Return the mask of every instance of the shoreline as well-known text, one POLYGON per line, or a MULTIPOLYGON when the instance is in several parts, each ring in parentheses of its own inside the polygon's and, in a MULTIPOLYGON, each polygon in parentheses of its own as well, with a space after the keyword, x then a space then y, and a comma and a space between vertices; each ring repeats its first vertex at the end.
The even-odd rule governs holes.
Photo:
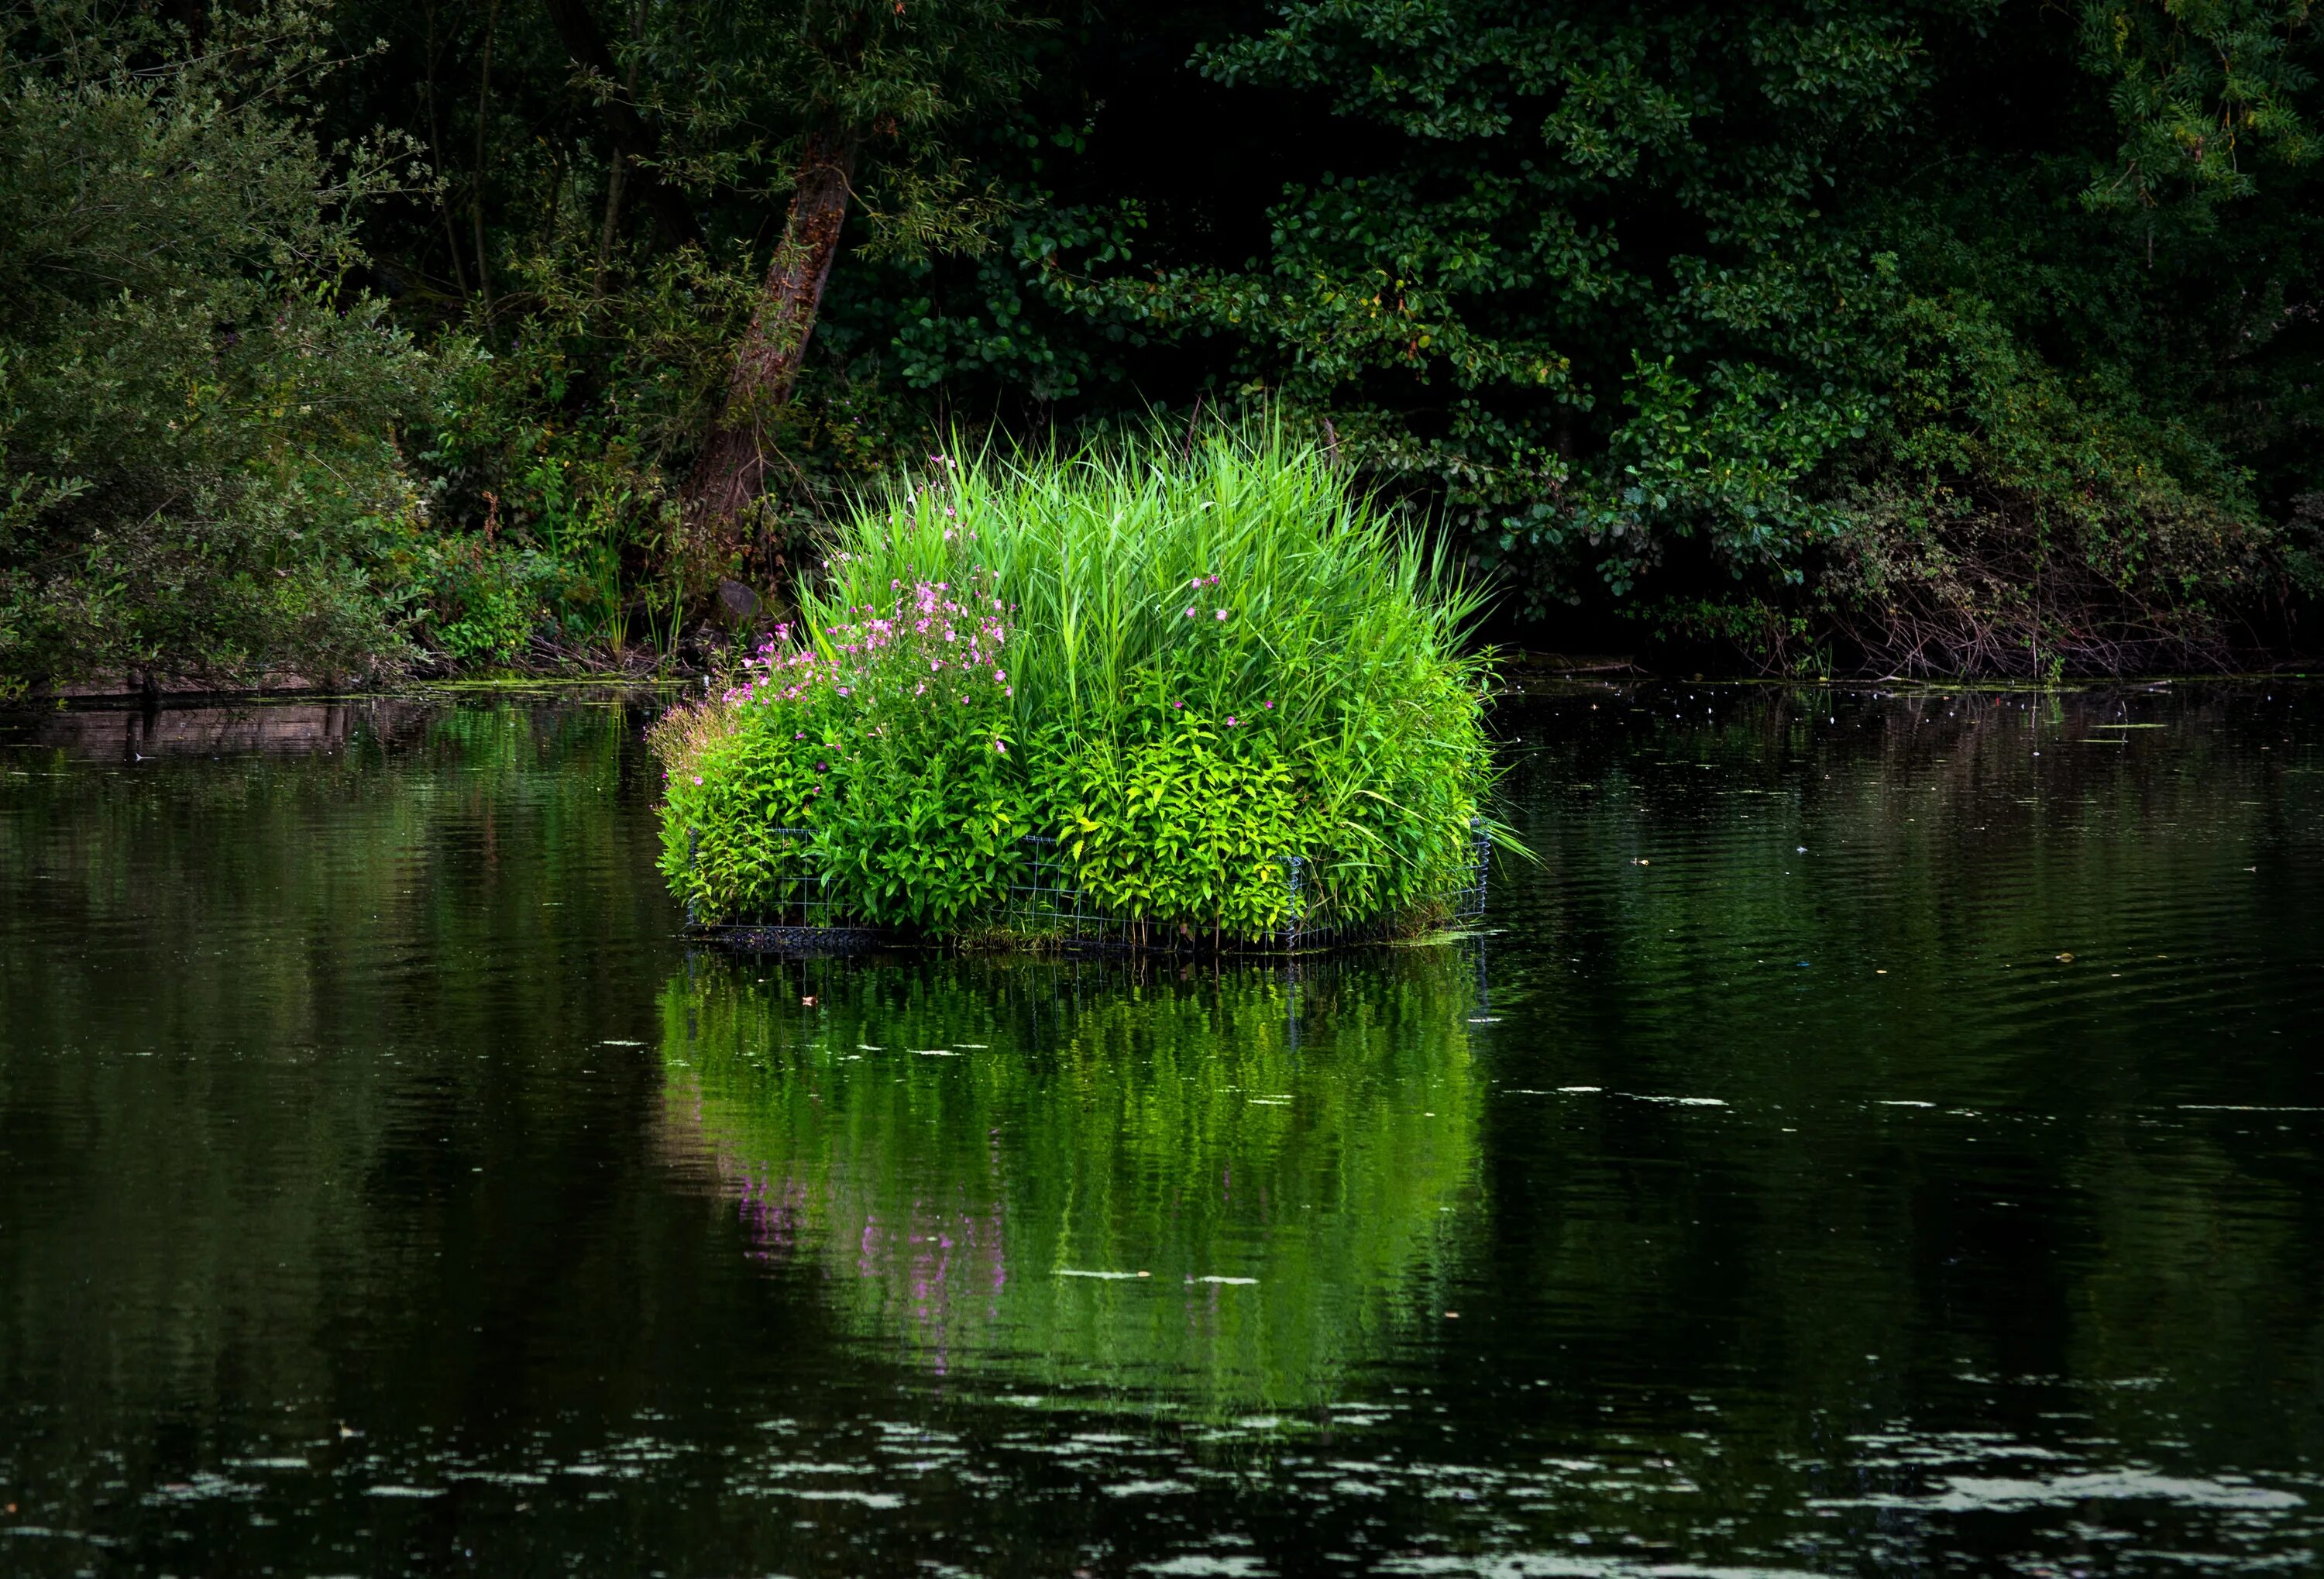
MULTIPOLYGON (((711 671, 698 667, 643 672, 617 669, 543 674, 506 671, 401 678, 355 685, 326 685, 299 677, 242 687, 207 687, 179 683, 151 689, 106 682, 81 682, 0 700, 0 716, 78 711, 105 712, 154 711, 252 704, 314 703, 623 689, 673 696, 699 688, 711 671)), ((1615 688, 1656 682, 1692 686, 1938 693, 1964 691, 2064 695, 2107 688, 2324 680, 2324 663, 2288 658, 2281 669, 2186 671, 2068 677, 2052 682, 2015 677, 1920 677, 1852 675, 1792 677, 1739 673, 1679 673, 1652 669, 1629 660, 1524 653, 1511 657, 1496 696, 1508 700, 1550 695, 1567 687, 1615 688)))

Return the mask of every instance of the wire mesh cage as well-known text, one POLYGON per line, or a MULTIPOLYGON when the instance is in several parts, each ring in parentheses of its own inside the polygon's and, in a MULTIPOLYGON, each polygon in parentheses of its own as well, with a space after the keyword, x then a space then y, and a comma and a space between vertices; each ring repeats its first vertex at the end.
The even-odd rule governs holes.
MULTIPOLYGON (((1000 919, 1004 931, 1022 943, 1069 951, 1091 950, 1190 954, 1287 955, 1403 937, 1429 923, 1458 926, 1483 916, 1492 847, 1482 820, 1472 823, 1470 858, 1462 885, 1446 896, 1441 912, 1421 917, 1403 915, 1350 921, 1337 917, 1306 859, 1294 854, 1269 863, 1286 886, 1281 922, 1261 934, 1236 936, 1188 922, 1119 913, 1098 903, 1078 882, 1071 855, 1057 839, 1043 836, 1022 836, 1000 919)), ((688 925, 738 946, 757 950, 853 948, 895 941, 895 935, 863 920, 844 903, 814 847, 810 829, 770 829, 782 852, 769 900, 722 925, 703 928, 689 904, 688 925)))
POLYGON ((1299 953, 1344 945, 1383 940, 1411 935, 1416 922, 1434 921, 1453 928, 1480 919, 1484 913, 1489 877, 1491 842, 1488 828, 1480 818, 1471 822, 1469 858, 1462 884, 1444 896, 1443 911, 1434 917, 1386 916, 1351 921, 1336 916, 1303 857, 1294 856, 1288 860, 1294 902, 1279 945, 1283 952, 1299 953))
MULTIPOLYGON (((687 926, 744 949, 771 952, 862 947, 892 940, 884 930, 866 922, 839 897, 826 865, 815 848, 810 828, 779 827, 765 831, 772 850, 772 870, 756 903, 723 924, 704 928, 694 901, 687 902, 687 926)), ((698 855, 699 830, 689 830, 689 863, 698 855)))

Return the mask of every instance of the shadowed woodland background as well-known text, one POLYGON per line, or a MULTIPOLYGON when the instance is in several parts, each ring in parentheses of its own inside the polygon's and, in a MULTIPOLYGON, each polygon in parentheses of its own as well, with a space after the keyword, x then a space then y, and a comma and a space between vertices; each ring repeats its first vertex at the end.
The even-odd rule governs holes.
POLYGON ((1645 5, 1339 0, 1137 5, 978 0, 255 0, 246 5, 11 0, 0 16, 0 679, 12 693, 104 675, 211 683, 473 666, 694 662, 779 607, 835 512, 953 443, 1151 442, 1216 421, 1281 421, 1455 540, 1496 591, 1501 640, 1796 672, 2050 674, 2285 662, 2314 643, 2302 615, 2319 587, 2317 31, 2306 0, 1800 0, 1645 5))

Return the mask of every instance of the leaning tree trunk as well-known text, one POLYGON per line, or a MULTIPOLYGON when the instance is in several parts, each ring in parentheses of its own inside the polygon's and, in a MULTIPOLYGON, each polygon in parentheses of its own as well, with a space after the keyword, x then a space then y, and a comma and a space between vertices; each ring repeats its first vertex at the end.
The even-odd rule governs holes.
POLYGON ((792 392, 839 245, 853 160, 853 145, 844 140, 817 134, 807 141, 782 239, 770 263, 756 311, 737 356, 723 411, 685 485, 683 505, 690 540, 724 548, 735 545, 736 527, 760 494, 767 463, 766 420, 792 392))

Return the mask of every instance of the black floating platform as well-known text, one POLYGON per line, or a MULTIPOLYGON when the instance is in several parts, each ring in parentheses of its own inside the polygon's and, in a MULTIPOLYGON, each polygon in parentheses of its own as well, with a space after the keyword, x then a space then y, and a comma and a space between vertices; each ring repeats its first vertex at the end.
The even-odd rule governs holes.
POLYGON ((743 953, 786 954, 853 953, 904 946, 904 940, 894 931, 881 928, 810 925, 753 925, 744 924, 690 928, 688 936, 743 953))

